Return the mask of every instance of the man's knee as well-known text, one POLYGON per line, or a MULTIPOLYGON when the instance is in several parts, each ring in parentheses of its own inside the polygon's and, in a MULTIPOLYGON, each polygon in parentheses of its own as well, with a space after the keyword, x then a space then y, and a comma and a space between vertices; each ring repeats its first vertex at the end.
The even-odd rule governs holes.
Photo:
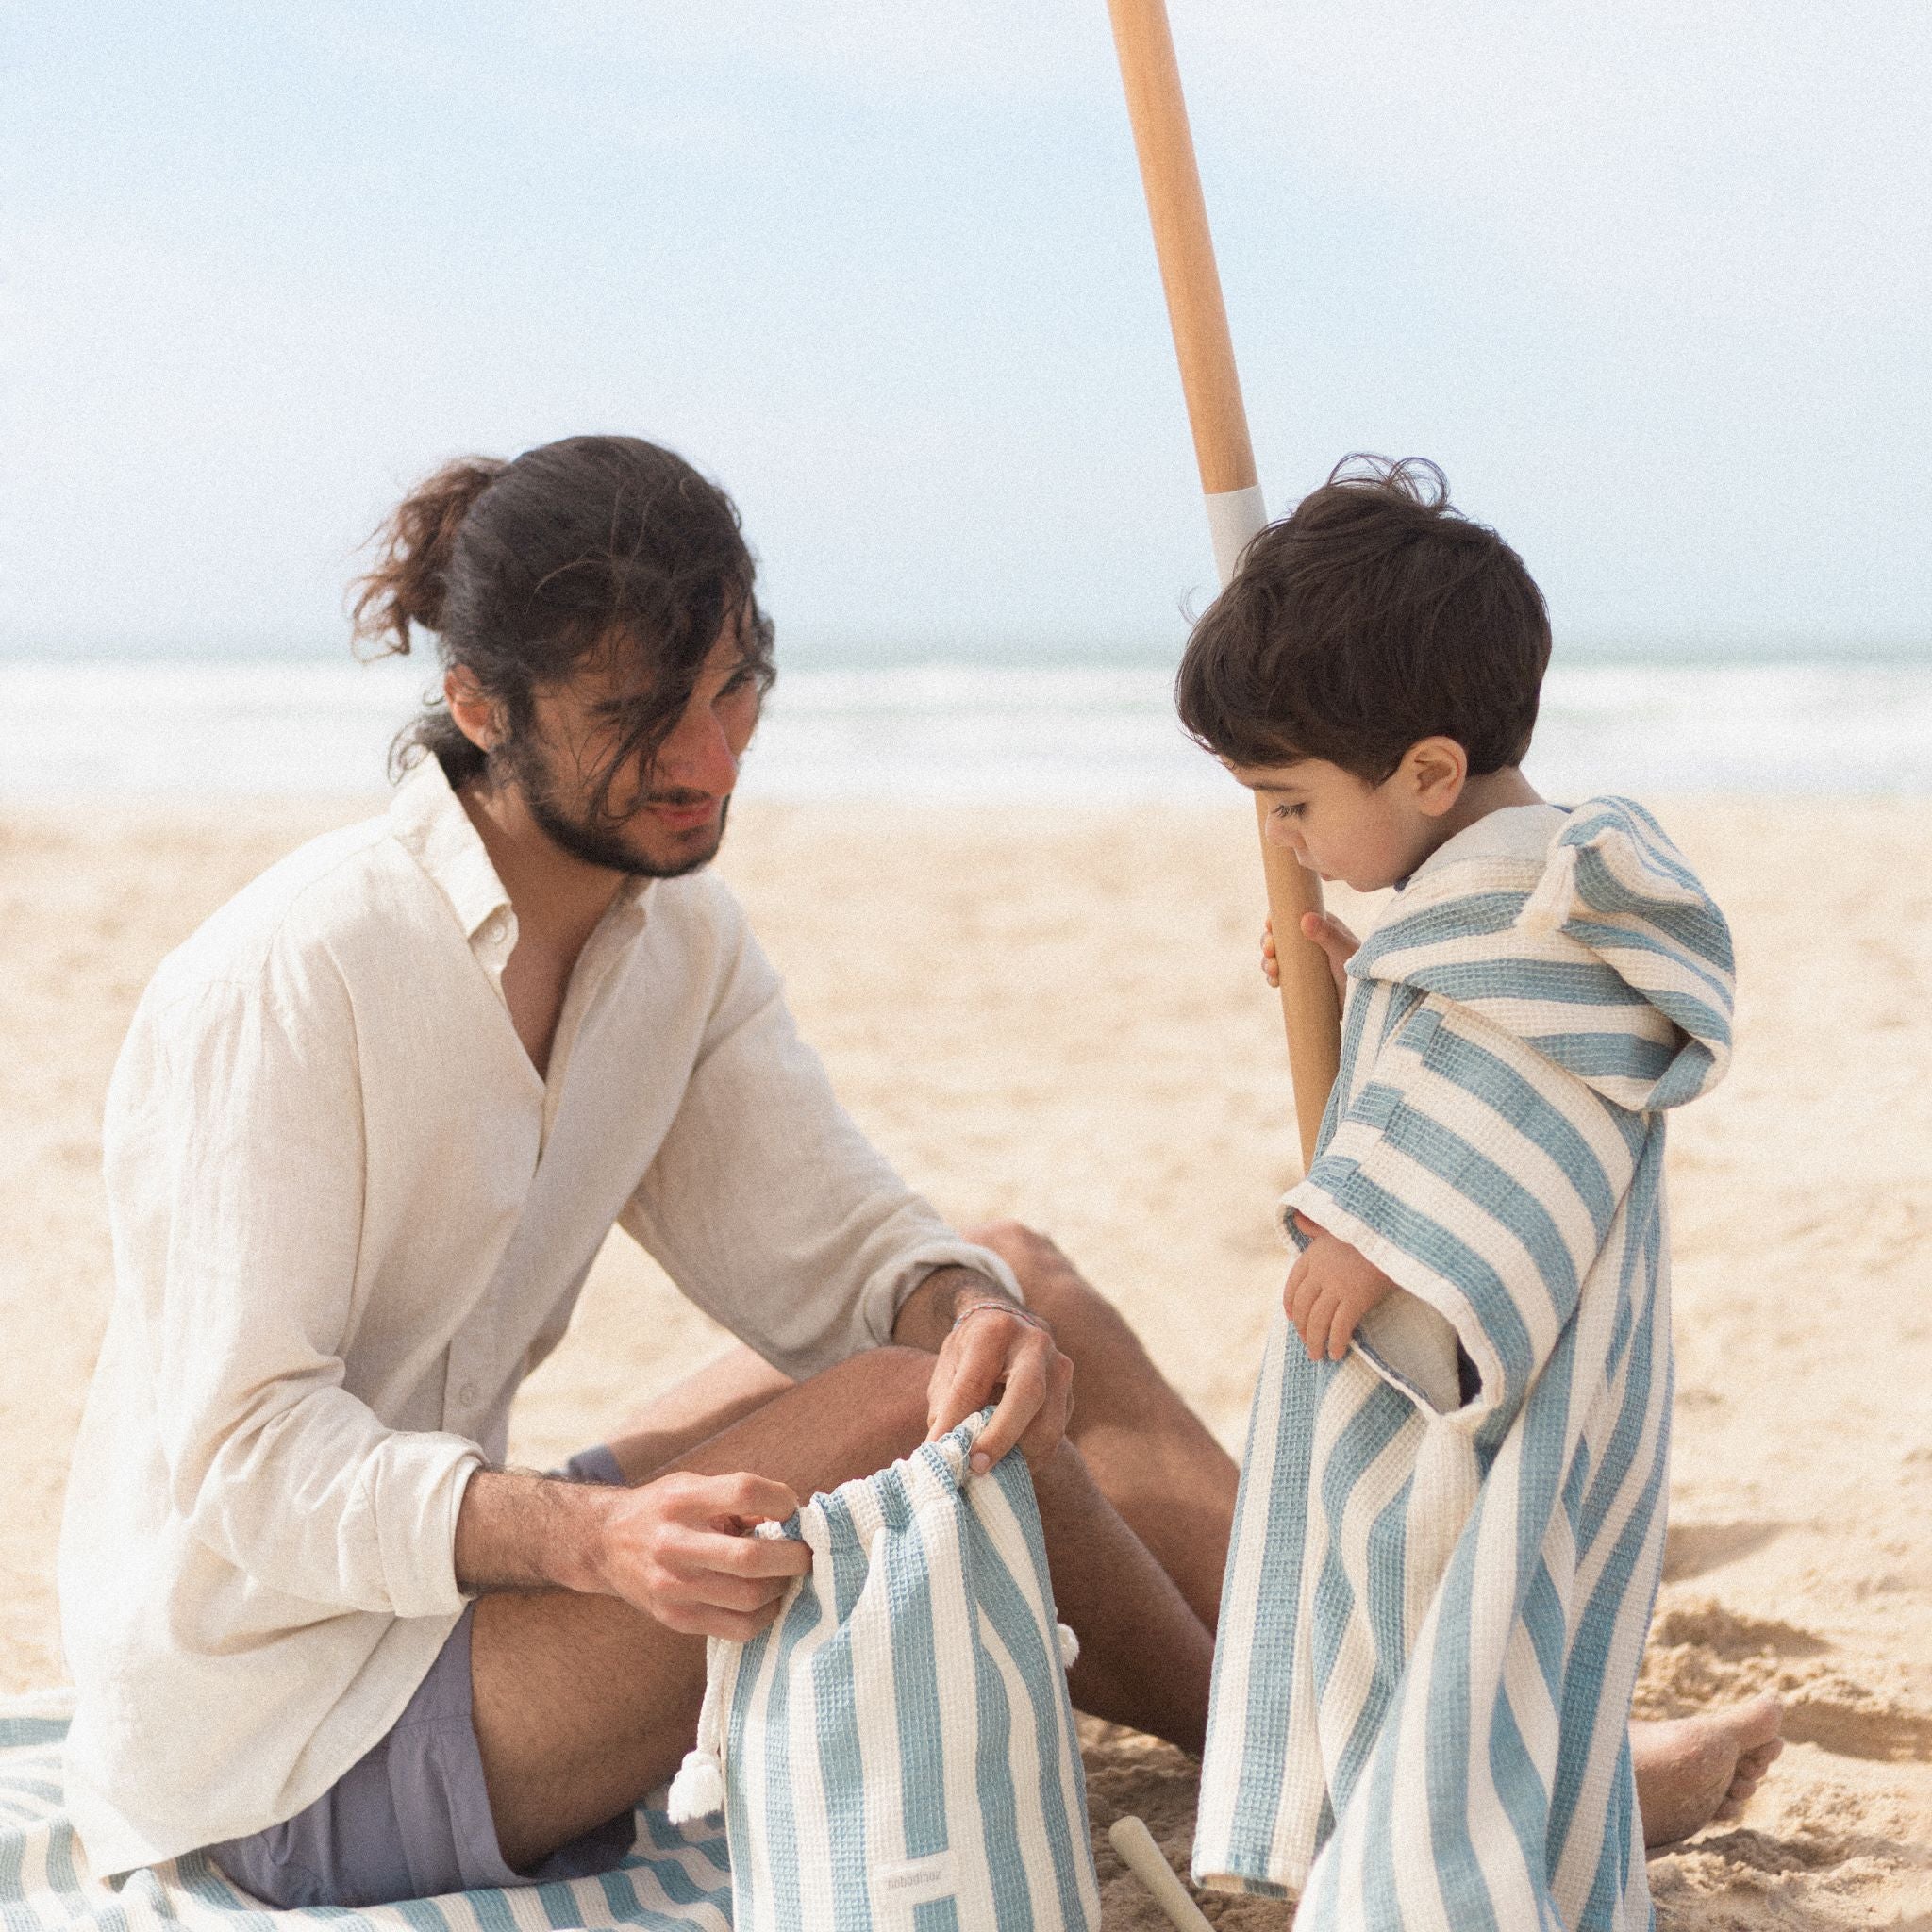
POLYGON ((828 1412, 852 1425, 885 1451, 884 1462, 908 1453, 924 1438, 928 1416, 927 1392, 935 1357, 920 1350, 889 1344, 861 1352, 812 1379, 830 1399, 828 1412))
POLYGON ((1061 1249, 1047 1236, 1017 1221, 1004 1219, 969 1231, 966 1238, 991 1249, 1011 1266, 1029 1307, 1050 1324, 1062 1349, 1078 1359, 1081 1355, 1126 1344, 1139 1346, 1131 1329, 1113 1305, 1082 1276, 1061 1249))

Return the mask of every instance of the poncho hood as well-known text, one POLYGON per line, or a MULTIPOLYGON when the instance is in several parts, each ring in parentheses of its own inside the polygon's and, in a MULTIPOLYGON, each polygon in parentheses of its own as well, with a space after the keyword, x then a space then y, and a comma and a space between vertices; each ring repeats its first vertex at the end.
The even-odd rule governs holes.
POLYGON ((1351 977, 1407 984, 1476 1011, 1619 1106, 1641 1113, 1681 1106, 1714 1088, 1729 1065, 1734 991, 1733 948, 1724 918, 1653 816, 1631 800, 1603 796, 1571 811, 1541 856, 1500 855, 1478 845, 1459 858, 1453 840, 1400 890, 1349 964, 1351 977))

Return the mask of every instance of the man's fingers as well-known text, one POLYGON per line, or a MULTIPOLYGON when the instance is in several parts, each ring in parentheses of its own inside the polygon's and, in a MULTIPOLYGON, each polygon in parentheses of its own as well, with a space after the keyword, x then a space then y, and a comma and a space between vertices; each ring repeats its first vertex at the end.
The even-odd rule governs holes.
POLYGON ((1046 1402, 1049 1381, 1040 1351, 1029 1351, 1027 1355, 1007 1365, 1006 1386, 993 1414, 974 1444, 972 1457, 973 1468, 982 1472, 996 1463, 1018 1441, 1046 1402))
POLYGON ((1065 1436, 1072 1419, 1073 1402, 1074 1362, 1057 1351, 1048 1371, 1048 1388, 1045 1401, 1020 1438, 1019 1447, 1030 1467, 1037 1469, 1052 1455, 1065 1436))
POLYGON ((771 1521, 783 1522, 798 1512, 801 1503, 793 1491, 784 1484, 745 1471, 726 1475, 687 1478, 678 1514, 688 1519, 694 1512, 710 1521, 736 1519, 749 1523, 771 1521))
POLYGON ((708 1568, 693 1568, 667 1563, 665 1567, 680 1578, 679 1586, 672 1594, 691 1607, 722 1609, 741 1614, 754 1614, 781 1599, 792 1580, 790 1576, 747 1578, 708 1568))
POLYGON ((777 1612, 775 1602, 758 1612, 743 1613, 704 1605, 667 1607, 656 1612, 657 1620, 667 1627, 681 1634, 713 1636, 736 1641, 745 1641, 772 1624, 777 1612))
POLYGON ((926 1441, 935 1441, 991 1402, 1006 1365, 1009 1344, 1005 1330, 1019 1325, 1030 1336, 1041 1331, 991 1315, 977 1318, 952 1333, 939 1358, 928 1390, 929 1426, 926 1441))
POLYGON ((805 1574, 811 1566, 811 1552, 804 1542, 789 1538, 700 1532, 683 1541, 675 1547, 675 1560, 690 1573, 712 1572, 742 1578, 787 1578, 805 1574))

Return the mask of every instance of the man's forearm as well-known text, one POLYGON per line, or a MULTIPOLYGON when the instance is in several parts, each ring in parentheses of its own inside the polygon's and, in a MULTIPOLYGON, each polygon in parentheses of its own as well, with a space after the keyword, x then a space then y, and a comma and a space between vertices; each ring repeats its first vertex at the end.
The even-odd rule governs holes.
POLYGON ((991 1277, 958 1264, 936 1269, 921 1280, 900 1307, 892 1327, 892 1342, 937 1354, 961 1311, 975 1302, 993 1301, 1012 1304, 1013 1298, 991 1277))
POLYGON ((593 1593, 608 1591, 604 1571, 605 1529, 616 1491, 608 1486, 575 1482, 521 1472, 479 1471, 469 1479, 458 1512, 455 1542, 455 1567, 458 1587, 472 1592, 524 1589, 560 1588, 593 1593))

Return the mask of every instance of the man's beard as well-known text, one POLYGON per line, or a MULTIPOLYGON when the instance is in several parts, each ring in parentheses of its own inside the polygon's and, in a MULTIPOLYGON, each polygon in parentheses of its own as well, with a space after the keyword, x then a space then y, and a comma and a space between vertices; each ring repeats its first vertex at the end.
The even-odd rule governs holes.
MULTIPOLYGON (((642 857, 625 844, 617 831, 570 815, 557 799, 552 775, 540 752, 525 737, 516 736, 497 747, 493 759, 500 760, 503 773, 520 791, 532 821, 551 842, 581 863, 641 878, 676 878, 709 864, 721 842, 730 805, 729 796, 721 801, 716 834, 708 846, 691 857, 670 864, 642 857)), ((669 791, 658 801, 674 805, 701 802, 705 795, 669 791)))

